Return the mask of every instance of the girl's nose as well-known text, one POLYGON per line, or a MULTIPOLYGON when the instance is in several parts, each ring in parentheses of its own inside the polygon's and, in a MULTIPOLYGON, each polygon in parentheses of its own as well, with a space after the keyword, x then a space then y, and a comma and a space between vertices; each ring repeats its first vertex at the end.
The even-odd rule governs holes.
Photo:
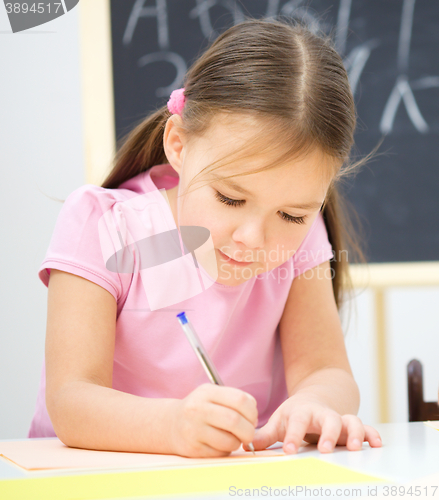
POLYGON ((254 249, 263 248, 265 243, 265 238, 266 238, 264 226, 263 219, 259 217, 256 217, 249 220, 242 221, 235 229, 232 234, 232 238, 235 242, 243 244, 245 247, 254 249))

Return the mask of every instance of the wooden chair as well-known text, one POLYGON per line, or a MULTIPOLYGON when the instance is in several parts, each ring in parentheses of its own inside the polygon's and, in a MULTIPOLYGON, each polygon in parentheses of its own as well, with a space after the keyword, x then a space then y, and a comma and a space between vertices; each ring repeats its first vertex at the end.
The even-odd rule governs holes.
POLYGON ((409 422, 425 421, 430 420, 439 420, 439 407, 437 402, 425 402, 423 399, 423 377, 422 364, 417 359, 413 359, 407 366, 408 388, 409 422))

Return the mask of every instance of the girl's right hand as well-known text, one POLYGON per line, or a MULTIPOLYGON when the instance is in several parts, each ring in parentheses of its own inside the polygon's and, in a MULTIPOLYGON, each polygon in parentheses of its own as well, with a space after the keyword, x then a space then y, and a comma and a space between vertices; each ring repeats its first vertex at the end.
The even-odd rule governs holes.
POLYGON ((186 397, 178 402, 173 428, 170 435, 176 454, 188 457, 214 457, 227 456, 230 452, 239 448, 242 443, 249 444, 253 439, 258 416, 256 399, 240 389, 206 383, 199 386, 186 397))

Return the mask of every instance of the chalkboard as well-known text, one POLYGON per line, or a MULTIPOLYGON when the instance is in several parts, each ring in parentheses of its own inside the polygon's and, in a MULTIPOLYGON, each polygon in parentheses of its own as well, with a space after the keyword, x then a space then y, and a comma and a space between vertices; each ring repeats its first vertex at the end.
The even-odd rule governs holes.
POLYGON ((356 100, 359 122, 356 134, 356 155, 368 154, 385 134, 385 139, 380 149, 382 153, 353 179, 346 194, 355 207, 365 225, 367 255, 369 262, 439 261, 439 3, 431 0, 172 0, 111 0, 111 16, 116 136, 117 141, 148 113, 165 104, 172 90, 181 87, 186 70, 211 41, 227 28, 242 21, 246 15, 257 18, 289 16, 305 21, 310 29, 334 33, 337 49, 343 56, 356 100))

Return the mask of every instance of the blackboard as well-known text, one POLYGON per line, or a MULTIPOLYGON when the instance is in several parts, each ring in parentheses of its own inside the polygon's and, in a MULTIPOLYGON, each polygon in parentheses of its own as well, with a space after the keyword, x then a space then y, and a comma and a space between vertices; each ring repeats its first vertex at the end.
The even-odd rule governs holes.
POLYGON ((111 0, 111 17, 116 141, 124 135, 148 113, 165 104, 172 90, 181 87, 185 71, 210 42, 231 25, 241 22, 244 15, 258 18, 282 16, 291 16, 305 21, 310 28, 334 33, 338 50, 343 56, 355 96, 359 120, 356 135, 356 155, 368 154, 385 134, 385 138, 380 150, 383 154, 367 165, 350 183, 345 195, 354 205, 366 229, 366 254, 370 262, 439 261, 439 3, 431 0, 150 0, 111 0))

